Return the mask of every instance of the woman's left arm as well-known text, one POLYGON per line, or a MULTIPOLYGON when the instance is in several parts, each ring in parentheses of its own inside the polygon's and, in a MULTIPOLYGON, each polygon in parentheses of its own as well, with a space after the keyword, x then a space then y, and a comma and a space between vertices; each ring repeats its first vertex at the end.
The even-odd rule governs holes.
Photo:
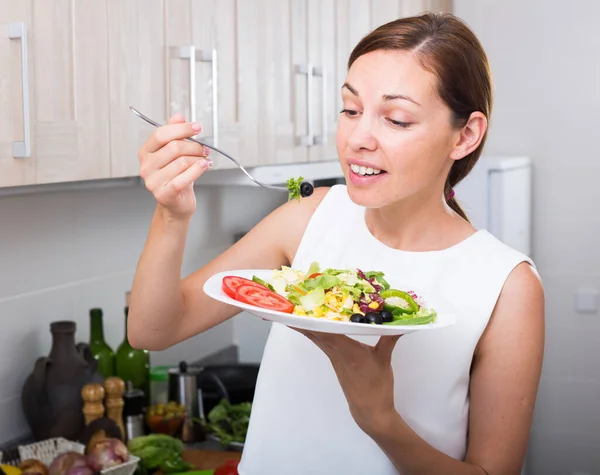
POLYGON ((384 338, 373 348, 345 337, 305 332, 330 358, 357 424, 377 443, 403 475, 518 475, 524 460, 541 372, 544 347, 544 294, 539 276, 531 266, 524 263, 517 266, 506 281, 487 328, 480 340, 473 362, 470 387, 469 441, 465 462, 459 461, 440 452, 417 435, 403 420, 393 407, 393 375, 391 367, 391 355, 397 338, 384 338), (372 404, 375 396, 378 404, 372 404))

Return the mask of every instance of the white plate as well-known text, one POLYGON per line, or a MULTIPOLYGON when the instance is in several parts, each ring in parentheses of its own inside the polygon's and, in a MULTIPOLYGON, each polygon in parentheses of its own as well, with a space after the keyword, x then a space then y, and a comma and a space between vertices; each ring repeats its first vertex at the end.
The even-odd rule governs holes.
POLYGON ((444 313, 438 313, 435 321, 431 323, 422 325, 381 325, 334 321, 285 313, 262 308, 240 302, 229 297, 222 289, 222 281, 225 276, 234 276, 243 277, 251 280, 254 275, 269 283, 272 279, 272 270, 238 270, 222 272, 214 275, 205 282, 203 289, 208 296, 224 303, 237 307, 263 319, 301 329, 319 332, 350 335, 370 335, 374 336, 406 334, 419 331, 425 331, 438 329, 454 325, 455 319, 454 314, 444 313))

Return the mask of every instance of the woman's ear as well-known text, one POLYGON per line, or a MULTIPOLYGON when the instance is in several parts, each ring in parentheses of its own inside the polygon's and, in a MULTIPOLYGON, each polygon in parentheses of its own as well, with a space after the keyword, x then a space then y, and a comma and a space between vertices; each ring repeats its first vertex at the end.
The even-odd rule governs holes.
POLYGON ((465 126, 460 129, 456 142, 453 149, 448 157, 453 160, 458 160, 463 158, 471 153, 479 146, 485 135, 488 126, 487 119, 483 113, 479 112, 473 112, 470 116, 465 126))

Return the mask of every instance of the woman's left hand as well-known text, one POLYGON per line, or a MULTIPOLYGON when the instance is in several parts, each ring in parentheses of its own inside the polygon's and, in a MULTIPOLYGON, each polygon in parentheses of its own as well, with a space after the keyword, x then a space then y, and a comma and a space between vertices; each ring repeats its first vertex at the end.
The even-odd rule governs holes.
POLYGON ((375 346, 370 346, 340 334, 330 334, 296 329, 316 344, 329 357, 349 405, 350 412, 361 429, 368 434, 376 433, 397 414, 394 403, 394 378, 391 362, 392 352, 400 336, 382 336, 375 346))

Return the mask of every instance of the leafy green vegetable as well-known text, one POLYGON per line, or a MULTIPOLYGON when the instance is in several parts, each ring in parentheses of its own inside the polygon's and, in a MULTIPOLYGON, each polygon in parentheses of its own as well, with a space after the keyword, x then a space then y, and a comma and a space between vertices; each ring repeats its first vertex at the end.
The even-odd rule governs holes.
POLYGON ((289 194, 288 195, 288 202, 296 198, 300 202, 301 194, 301 185, 304 179, 301 175, 298 179, 290 178, 287 182, 287 186, 289 194))
POLYGON ((312 262, 310 265, 306 275, 309 276, 310 276, 316 273, 320 273, 320 267, 318 263, 319 262, 312 262))
POLYGON ((384 279, 384 273, 382 272, 375 271, 371 271, 369 272, 365 272, 364 275, 369 279, 373 276, 381 286, 385 289, 389 289, 390 287, 389 283, 384 279))
POLYGON ((299 297, 299 301, 306 311, 312 311, 325 303, 325 293, 323 287, 318 287, 304 295, 299 297))
POLYGON ((384 325, 421 325, 433 322, 437 316, 437 312, 432 309, 427 309, 421 308, 418 312, 410 314, 394 314, 394 320, 391 322, 384 322, 384 325))
POLYGON ((175 465, 182 466, 184 462, 178 463, 183 451, 183 445, 182 441, 163 434, 150 434, 150 435, 136 437, 128 441, 128 449, 134 455, 140 458, 144 469, 154 469, 171 467, 172 470, 175 465))
POLYGON ((227 446, 233 442, 245 442, 251 411, 252 403, 248 402, 233 405, 226 399, 222 399, 209 413, 207 417, 208 421, 206 425, 207 429, 220 439, 222 445, 227 446))

